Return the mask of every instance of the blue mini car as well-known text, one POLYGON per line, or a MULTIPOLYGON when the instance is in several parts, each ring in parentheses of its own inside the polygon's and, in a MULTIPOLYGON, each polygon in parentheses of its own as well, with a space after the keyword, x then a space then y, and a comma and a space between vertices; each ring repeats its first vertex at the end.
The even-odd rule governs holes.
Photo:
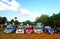
POLYGON ((54 31, 50 26, 46 26, 44 29, 44 32, 52 34, 54 33, 54 31))
POLYGON ((55 30, 55 32, 60 32, 60 27, 56 27, 55 30))
POLYGON ((6 33, 13 33, 15 31, 15 27, 14 29, 13 25, 10 26, 5 28, 4 31, 6 33))

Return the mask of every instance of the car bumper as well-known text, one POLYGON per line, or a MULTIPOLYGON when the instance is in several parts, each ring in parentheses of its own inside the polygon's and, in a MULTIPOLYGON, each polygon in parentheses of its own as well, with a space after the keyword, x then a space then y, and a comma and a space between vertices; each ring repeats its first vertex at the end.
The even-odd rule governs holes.
POLYGON ((16 31, 16 33, 24 33, 24 31, 16 31))

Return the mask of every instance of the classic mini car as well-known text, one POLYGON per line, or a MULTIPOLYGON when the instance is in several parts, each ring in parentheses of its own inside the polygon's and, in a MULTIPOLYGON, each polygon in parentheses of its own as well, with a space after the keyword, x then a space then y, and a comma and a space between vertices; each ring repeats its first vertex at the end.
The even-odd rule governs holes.
POLYGON ((25 32, 26 33, 31 34, 29 33, 33 33, 33 28, 31 27, 26 27, 25 32))
POLYGON ((34 32, 34 33, 38 33, 39 34, 43 32, 43 28, 41 27, 35 27, 33 28, 34 32))
POLYGON ((24 33, 24 27, 23 26, 19 26, 16 30, 16 33, 24 33))
POLYGON ((5 33, 11 33, 15 32, 15 27, 12 25, 8 25, 4 30, 5 33))
POLYGON ((52 34, 54 33, 54 30, 49 26, 45 26, 44 28, 44 32, 52 34))
POLYGON ((59 33, 60 31, 60 27, 56 27, 55 30, 56 33, 59 33))

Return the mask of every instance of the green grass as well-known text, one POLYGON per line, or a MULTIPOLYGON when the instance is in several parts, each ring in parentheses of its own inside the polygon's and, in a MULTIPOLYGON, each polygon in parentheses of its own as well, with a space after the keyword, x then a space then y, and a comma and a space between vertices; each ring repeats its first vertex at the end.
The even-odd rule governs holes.
POLYGON ((3 34, 4 30, 5 29, 0 29, 0 33, 1 31, 3 34))

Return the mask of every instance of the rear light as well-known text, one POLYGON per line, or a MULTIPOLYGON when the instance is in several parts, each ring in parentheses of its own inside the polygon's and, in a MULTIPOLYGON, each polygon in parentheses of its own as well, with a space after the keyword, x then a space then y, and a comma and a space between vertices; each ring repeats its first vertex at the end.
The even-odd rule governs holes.
POLYGON ((32 32, 32 30, 29 31, 32 32))
POLYGON ((28 32, 28 30, 25 31, 28 32))

